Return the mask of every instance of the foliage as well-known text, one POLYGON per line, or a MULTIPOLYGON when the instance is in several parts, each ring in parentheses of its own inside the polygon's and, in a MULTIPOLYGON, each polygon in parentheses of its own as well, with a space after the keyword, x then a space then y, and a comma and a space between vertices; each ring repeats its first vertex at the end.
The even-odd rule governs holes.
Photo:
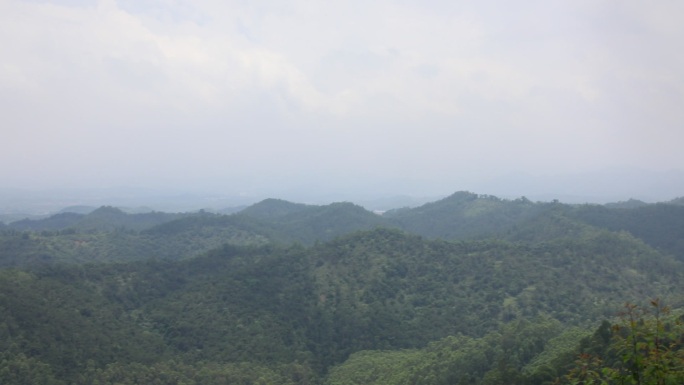
POLYGON ((26 230, 41 231, 58 231, 67 229, 71 229, 79 231, 110 231, 118 229, 134 230, 135 231, 143 230, 165 222, 192 215, 194 214, 175 214, 158 212, 154 212, 134 214, 128 214, 117 208, 110 206, 103 206, 87 214, 80 214, 68 212, 56 214, 44 219, 36 220, 27 219, 13 222, 8 226, 9 228, 22 231, 26 230))
POLYGON ((474 338, 460 334, 447 337, 431 343, 421 349, 385 351, 364 351, 354 354, 342 364, 333 368, 327 376, 325 385, 333 385, 370 384, 374 385, 393 384, 427 384, 431 385, 452 384, 496 384, 529 383, 529 376, 521 370, 524 365, 544 351, 546 341, 560 332, 560 324, 548 319, 540 318, 532 322, 521 320, 504 325, 480 338, 474 338))
POLYGON ((157 213, 127 214, 116 208, 104 206, 88 214, 61 213, 42 220, 27 220, 15 222, 0 230, 0 266, 22 266, 58 262, 79 263, 101 261, 128 261, 154 258, 165 259, 191 258, 226 243, 237 245, 289 244, 296 243, 310 245, 361 230, 368 230, 380 227, 398 229, 429 238, 460 240, 494 238, 530 244, 567 240, 580 240, 590 238, 601 231, 626 232, 652 247, 684 259, 684 241, 680 236, 684 228, 684 208, 673 203, 617 208, 595 205, 572 206, 559 203, 534 203, 524 198, 509 200, 466 192, 457 192, 451 196, 413 209, 392 210, 379 216, 351 203, 337 203, 321 206, 298 204, 269 198, 232 215, 220 215, 203 212, 180 214, 157 213))
POLYGON ((283 201, 267 200, 241 211, 237 216, 250 218, 260 222, 263 227, 270 227, 269 238, 281 243, 299 242, 305 244, 312 244, 318 241, 327 241, 339 236, 362 230, 369 230, 374 228, 392 226, 389 221, 359 206, 346 202, 340 202, 322 206, 306 205, 299 205, 283 201))
POLYGON ((662 305, 661 301, 657 299, 651 301, 649 310, 632 304, 627 304, 620 323, 614 325, 612 329, 613 340, 603 355, 581 354, 576 363, 576 367, 561 379, 560 383, 573 384, 627 384, 650 385, 672 385, 684 383, 684 325, 681 318, 671 317, 669 308, 662 305))
POLYGON ((680 359, 681 335, 670 334, 680 327, 674 318, 660 313, 650 316, 633 307, 634 322, 613 330, 607 321, 592 334, 585 329, 615 314, 621 302, 659 296, 680 307, 683 262, 661 252, 676 242, 678 211, 667 214, 657 204, 630 209, 533 203, 523 198, 511 201, 459 192, 440 202, 379 216, 347 202, 315 207, 268 199, 236 215, 198 214, 138 217, 105 207, 85 216, 55 216, 29 231, 5 226, 0 236, 0 383, 93 384, 101 383, 244 384, 297 383, 362 384, 505 384, 546 385, 571 368, 578 351, 586 358, 565 381, 575 381, 581 373, 598 381, 667 380, 680 359), (634 222, 642 220, 645 227, 672 224, 676 230, 655 237, 634 222), (412 235, 396 228, 411 229, 420 235, 412 235))
POLYGON ((32 357, 28 357, 22 353, 15 354, 4 353, 0 355, 0 383, 4 384, 23 385, 45 384, 46 385, 65 385, 65 382, 56 379, 54 374, 50 365, 44 363, 37 359, 32 357))
POLYGON ((514 200, 505 200, 492 196, 475 194, 461 191, 441 200, 411 209, 391 210, 384 215, 404 230, 431 238, 452 239, 461 239, 490 237, 504 232, 515 224, 537 215, 545 209, 546 205, 534 203, 525 198, 514 200))
POLYGON ((262 220, 271 220, 281 218, 290 215, 295 215, 306 211, 314 207, 307 205, 294 203, 278 199, 266 199, 242 210, 240 214, 250 217, 262 220))
MULTIPOLYGON (((31 266, 58 263, 120 262, 155 259, 184 259, 201 255, 226 243, 237 245, 264 244, 268 242, 266 238, 229 224, 224 226, 188 226, 177 232, 173 230, 174 221, 158 228, 141 232, 124 230, 83 232, 72 229, 58 231, 46 231, 36 232, 9 230, 0 233, 0 266, 9 267, 31 266)), ((189 222, 197 222, 196 218, 186 218, 178 221, 189 222)))
POLYGON ((684 232, 684 206, 680 205, 662 203, 627 209, 612 209, 600 206, 590 205, 581 206, 567 214, 591 225, 607 229, 611 231, 627 231, 634 236, 639 238, 651 246, 676 256, 684 261, 684 240, 681 236, 684 232))
MULTIPOLYGON (((648 205, 647 203, 640 200, 634 199, 628 199, 630 200, 611 203, 609 203, 605 204, 605 207, 612 208, 633 209, 634 208, 646 206, 648 205)), ((674 201, 671 201, 670 204, 674 204, 674 201)))

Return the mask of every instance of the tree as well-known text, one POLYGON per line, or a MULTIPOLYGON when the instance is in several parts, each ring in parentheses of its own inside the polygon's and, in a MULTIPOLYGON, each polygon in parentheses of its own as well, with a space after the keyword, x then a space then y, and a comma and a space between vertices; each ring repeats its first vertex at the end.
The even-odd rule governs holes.
POLYGON ((681 317, 672 317, 669 308, 662 305, 661 300, 655 299, 650 302, 650 308, 646 309, 633 304, 625 304, 625 312, 621 314, 621 322, 612 326, 613 339, 603 357, 586 353, 580 356, 571 372, 558 382, 562 384, 591 384, 604 385, 613 384, 636 385, 678 385, 684 383, 684 327, 681 317))

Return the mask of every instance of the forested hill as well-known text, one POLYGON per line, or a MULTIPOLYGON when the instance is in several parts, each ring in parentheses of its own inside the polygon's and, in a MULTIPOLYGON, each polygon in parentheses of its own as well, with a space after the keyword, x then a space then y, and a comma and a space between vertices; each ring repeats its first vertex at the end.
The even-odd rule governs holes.
MULTIPOLYGON (((684 305, 684 206, 673 204, 568 205, 557 202, 542 203, 458 192, 444 199, 415 208, 393 210, 380 216, 350 202, 308 206, 269 198, 230 216, 206 212, 127 214, 113 207, 102 207, 87 214, 63 213, 38 221, 18 221, 0 228, 0 384, 227 384, 487 384, 543 385, 557 381, 575 382, 571 370, 579 353, 600 355, 605 365, 618 365, 619 373, 596 369, 598 373, 625 376, 615 343, 626 333, 610 326, 624 302, 643 303, 656 296, 676 311, 684 305)), ((680 345, 668 345, 676 355, 680 345)), ((668 333, 679 330, 671 324, 668 333)))
POLYGON ((491 237, 502 233, 516 225, 543 212, 548 205, 543 203, 534 203, 524 198, 513 200, 505 200, 493 196, 481 195, 468 192, 458 192, 441 200, 410 209, 406 208, 389 211, 383 215, 401 228, 409 232, 433 238, 450 239, 463 239, 491 237))
POLYGON ((677 205, 684 205, 684 195, 683 197, 679 197, 672 200, 666 203, 677 205))
POLYGON ((250 238, 257 244, 268 242, 284 245, 299 243, 310 245, 318 241, 324 241, 356 231, 392 226, 389 222, 379 216, 351 203, 343 202, 320 206, 299 204, 278 200, 268 199, 229 216, 209 214, 191 216, 162 224, 142 233, 170 238, 191 234, 210 236, 221 234, 224 238, 232 234, 241 233, 246 244, 250 238))
POLYGON ((584 205, 569 211, 568 216, 584 223, 614 231, 626 231, 639 238, 656 248, 676 256, 684 262, 684 206, 671 204, 659 203, 630 209, 611 209, 599 206, 584 205))
MULTIPOLYGON (((498 238, 514 241, 532 242, 562 238, 573 238, 594 232, 598 228, 614 231, 626 231, 656 248, 684 259, 684 207, 671 202, 655 204, 577 205, 570 205, 557 202, 533 202, 525 198, 510 200, 467 192, 458 192, 441 200, 417 207, 391 210, 380 216, 352 203, 336 203, 321 206, 298 204, 276 199, 268 199, 253 205, 234 215, 232 219, 180 219, 178 223, 193 222, 195 227, 216 228, 228 223, 258 237, 283 244, 298 242, 305 244, 328 240, 354 231, 371 229, 379 227, 400 229, 404 231, 434 239, 456 240, 498 238)), ((161 228, 176 226, 171 223, 161 228)))
POLYGON ((29 378, 31 383, 73 384, 110 383, 184 383, 201 384, 248 383, 374 383, 378 374, 358 368, 359 359, 380 365, 385 352, 394 351, 397 358, 416 360, 406 378, 420 377, 428 385, 431 374, 453 378, 467 374, 467 384, 483 384, 493 377, 505 379, 507 371, 520 373, 522 384, 535 384, 534 378, 551 379, 565 369, 561 364, 537 368, 538 360, 567 363, 560 356, 573 350, 586 333, 572 327, 595 327, 601 319, 614 316, 624 301, 640 301, 657 295, 675 306, 680 305, 684 270, 682 263, 658 252, 628 234, 599 231, 588 237, 526 244, 492 240, 450 242, 426 239, 394 230, 380 229, 352 234, 313 246, 224 246, 198 257, 177 261, 144 261, 121 264, 49 265, 29 271, 0 270, 0 342, 4 348, 0 359, 0 380, 4 384, 22 383, 16 379, 29 378), (456 357, 440 365, 431 351, 444 357, 471 356, 474 361, 459 367, 456 357), (550 342, 554 338, 566 338, 562 350, 550 342))
POLYGON ((170 259, 191 258, 226 243, 237 245, 290 244, 294 242, 310 245, 356 231, 378 228, 394 228, 433 239, 458 240, 495 238, 516 242, 532 243, 557 239, 581 239, 601 229, 626 232, 665 253, 684 259, 684 206, 669 203, 647 204, 625 202, 613 205, 569 205, 556 202, 532 202, 524 198, 509 200, 466 192, 458 192, 446 198, 414 208, 397 209, 378 215, 351 203, 335 203, 321 206, 300 204, 274 199, 267 199, 230 216, 204 212, 175 214, 163 213, 127 214, 118 209, 105 206, 86 214, 63 213, 41 220, 22 220, 0 228, 0 266, 15 266, 38 263, 142 260, 151 258, 170 259))
POLYGON ((281 218, 289 215, 293 215, 310 210, 313 206, 302 204, 294 203, 279 199, 275 199, 269 198, 247 207, 241 211, 241 214, 261 220, 268 220, 281 219, 281 218))
POLYGON ((187 216, 192 214, 175 214, 159 212, 154 212, 134 214, 128 214, 118 208, 107 206, 103 206, 86 214, 81 214, 70 212, 59 213, 44 219, 36 220, 30 220, 28 219, 12 222, 8 227, 12 229, 21 230, 46 231, 58 231, 68 229, 83 231, 109 231, 117 229, 123 229, 140 231, 175 219, 187 216))
POLYGON ((244 210, 237 215, 256 219, 269 224, 274 231, 274 236, 284 241, 312 244, 317 241, 323 241, 356 231, 392 226, 387 220, 357 205, 347 202, 334 203, 322 206, 310 205, 297 206, 294 210, 291 203, 281 201, 276 205, 270 200, 259 203, 244 210))

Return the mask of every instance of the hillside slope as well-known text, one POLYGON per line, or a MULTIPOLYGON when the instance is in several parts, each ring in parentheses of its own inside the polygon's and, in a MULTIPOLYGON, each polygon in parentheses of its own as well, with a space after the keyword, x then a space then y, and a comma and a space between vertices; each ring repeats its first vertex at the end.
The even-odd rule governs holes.
POLYGON ((299 364, 320 375, 358 351, 420 348, 433 341, 457 335, 481 338, 509 323, 542 317, 560 325, 591 325, 616 313, 621 303, 659 296, 676 305, 681 298, 684 267, 680 262, 659 253, 626 233, 599 232, 590 238, 544 242, 534 245, 492 241, 430 241, 394 230, 379 229, 354 234, 308 248, 294 246, 286 248, 224 246, 200 257, 181 261, 152 261, 123 264, 46 267, 29 272, 5 270, 0 275, 0 341, 13 360, 25 357, 38 366, 49 368, 54 377, 69 382, 90 369, 104 371, 113 362, 123 366, 137 363, 148 369, 174 358, 194 368, 243 362, 277 371, 279 365, 299 364), (94 344, 92 349, 82 349, 85 342, 94 344))

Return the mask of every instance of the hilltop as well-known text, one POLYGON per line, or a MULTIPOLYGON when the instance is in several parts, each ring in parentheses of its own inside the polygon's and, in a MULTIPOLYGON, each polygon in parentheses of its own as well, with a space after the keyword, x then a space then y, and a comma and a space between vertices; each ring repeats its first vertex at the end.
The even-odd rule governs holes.
POLYGON ((394 209, 380 215, 348 202, 333 203, 328 205, 308 205, 269 198, 229 215, 204 212, 171 214, 156 212, 129 214, 111 206, 104 206, 86 214, 62 213, 38 220, 20 220, 4 226, 5 251, 13 250, 12 264, 19 263, 18 254, 28 259, 68 261, 70 253, 81 255, 72 260, 110 260, 118 255, 126 260, 145 259, 150 257, 175 259, 194 256, 225 243, 237 245, 260 245, 270 243, 285 245, 295 242, 309 245, 361 230, 380 228, 393 228, 432 239, 459 240, 495 238, 523 242, 535 242, 566 238, 580 238, 601 229, 612 231, 625 231, 653 247, 684 260, 684 245, 678 235, 684 233, 684 206, 669 203, 647 204, 569 205, 556 202, 532 202, 525 198, 509 200, 466 192, 458 192, 448 197, 413 208, 394 209))

